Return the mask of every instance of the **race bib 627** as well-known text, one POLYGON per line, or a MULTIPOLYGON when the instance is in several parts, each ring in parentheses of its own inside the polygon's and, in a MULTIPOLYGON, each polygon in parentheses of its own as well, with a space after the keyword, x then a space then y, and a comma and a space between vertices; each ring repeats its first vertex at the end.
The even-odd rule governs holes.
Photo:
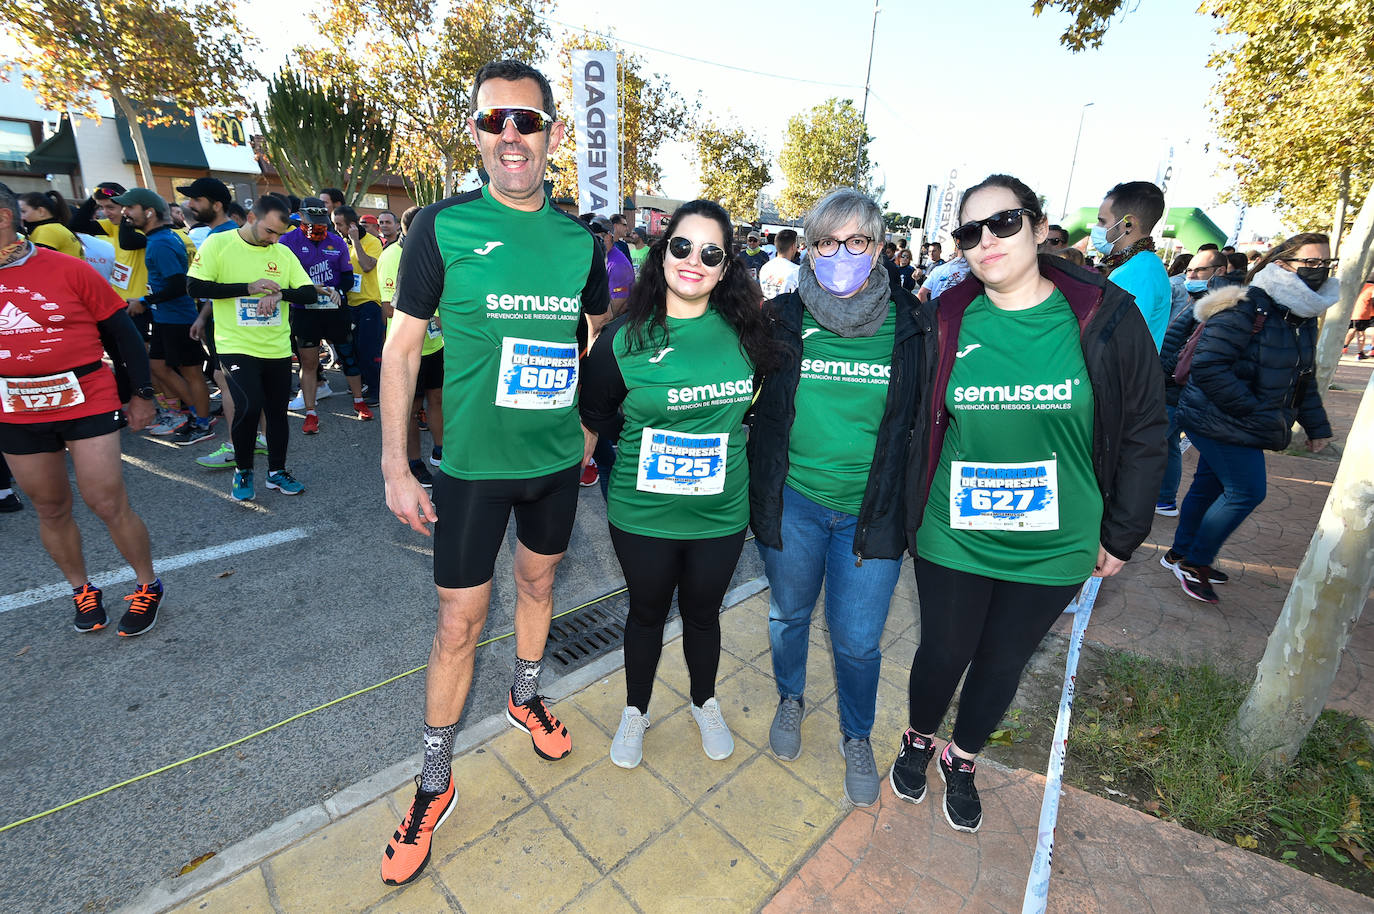
POLYGON ((1026 531, 1050 531, 1059 529, 1059 505, 1056 458, 1024 463, 999 463, 964 461, 953 461, 951 465, 950 492, 950 525, 956 529, 1026 531))

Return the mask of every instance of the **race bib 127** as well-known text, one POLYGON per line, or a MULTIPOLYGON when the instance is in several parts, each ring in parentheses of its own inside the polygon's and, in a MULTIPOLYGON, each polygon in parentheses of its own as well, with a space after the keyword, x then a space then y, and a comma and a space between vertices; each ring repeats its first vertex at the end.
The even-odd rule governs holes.
POLYGON ((950 525, 956 529, 1024 531, 1050 531, 1059 529, 1059 506, 1056 459, 1022 463, 1000 463, 953 461, 951 465, 950 494, 950 525))
POLYGON ((570 407, 574 404, 578 377, 578 350, 575 342, 566 343, 508 337, 503 339, 495 402, 497 406, 520 409, 553 409, 570 407))

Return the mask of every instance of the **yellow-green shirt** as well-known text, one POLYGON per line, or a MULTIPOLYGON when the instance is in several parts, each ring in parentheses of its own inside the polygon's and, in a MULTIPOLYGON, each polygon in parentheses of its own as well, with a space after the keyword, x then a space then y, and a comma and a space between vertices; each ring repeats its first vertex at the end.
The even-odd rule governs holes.
POLYGON ((69 229, 57 222, 49 222, 34 226, 28 237, 31 242, 79 259, 83 258, 83 249, 80 241, 69 229))
MULTIPOLYGON (((356 307, 365 302, 380 302, 381 298, 379 286, 378 271, 375 267, 370 271, 364 272, 360 268, 355 246, 351 239, 346 239, 349 243, 350 258, 353 269, 354 285, 348 294, 348 305, 356 307)), ((380 241, 365 231, 360 233, 359 242, 365 255, 378 260, 383 253, 380 241)))
MULTIPOLYGON (((401 243, 393 243, 384 250, 378 261, 376 272, 379 284, 382 303, 389 304, 393 301, 399 269, 402 247, 401 243)), ((444 343, 436 315, 429 319, 422 347, 422 357, 442 350, 444 343)), ((388 318, 387 337, 391 334, 392 321, 388 318)))
MULTIPOLYGON (((199 249, 188 271, 188 277, 216 283, 248 284, 264 278, 276 282, 283 290, 311 285, 311 280, 291 250, 278 243, 262 246, 250 244, 236 231, 224 231, 209 236, 199 249)), ((214 339, 218 354, 234 353, 269 359, 291 357, 290 326, 286 301, 279 302, 275 313, 262 318, 256 315, 257 295, 239 298, 213 299, 214 339)))
POLYGON ((98 219, 97 223, 115 249, 115 262, 109 282, 118 295, 127 301, 141 299, 147 294, 147 274, 144 248, 126 249, 119 245, 119 225, 107 219, 98 219))

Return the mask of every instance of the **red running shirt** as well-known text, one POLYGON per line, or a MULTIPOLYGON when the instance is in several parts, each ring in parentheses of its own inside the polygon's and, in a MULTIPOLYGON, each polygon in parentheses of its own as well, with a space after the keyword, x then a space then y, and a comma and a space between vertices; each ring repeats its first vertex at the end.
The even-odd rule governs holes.
POLYGON ((0 380, 0 423, 29 424, 75 419, 118 410, 121 406, 113 373, 105 365, 78 378, 82 402, 67 406, 76 396, 74 391, 64 391, 61 375, 102 359, 104 353, 97 324, 126 306, 104 279, 84 261, 37 246, 31 255, 0 270, 0 380), (28 378, 58 376, 55 381, 29 382, 28 378))

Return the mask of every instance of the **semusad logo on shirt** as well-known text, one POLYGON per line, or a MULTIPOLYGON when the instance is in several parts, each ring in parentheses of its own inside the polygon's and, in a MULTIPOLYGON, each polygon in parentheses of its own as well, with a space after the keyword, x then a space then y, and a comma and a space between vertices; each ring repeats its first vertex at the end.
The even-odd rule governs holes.
POLYGON ((1074 379, 1066 378, 1062 383, 1034 385, 972 385, 954 388, 954 400, 958 403, 1006 403, 1029 402, 1064 402, 1073 400, 1073 386, 1079 382, 1074 379))
POLYGON ((552 296, 543 296, 536 294, 516 295, 491 293, 486 296, 487 309, 491 311, 522 312, 546 312, 579 313, 582 307, 580 295, 572 297, 552 296))
POLYGON ((737 380, 705 385, 677 388, 668 390, 668 404, 685 404, 739 397, 751 395, 753 391, 753 379, 751 377, 737 380))
POLYGON ((801 372, 805 374, 836 376, 844 378, 870 378, 891 379, 891 366, 882 364, 818 359, 802 359, 801 372))

